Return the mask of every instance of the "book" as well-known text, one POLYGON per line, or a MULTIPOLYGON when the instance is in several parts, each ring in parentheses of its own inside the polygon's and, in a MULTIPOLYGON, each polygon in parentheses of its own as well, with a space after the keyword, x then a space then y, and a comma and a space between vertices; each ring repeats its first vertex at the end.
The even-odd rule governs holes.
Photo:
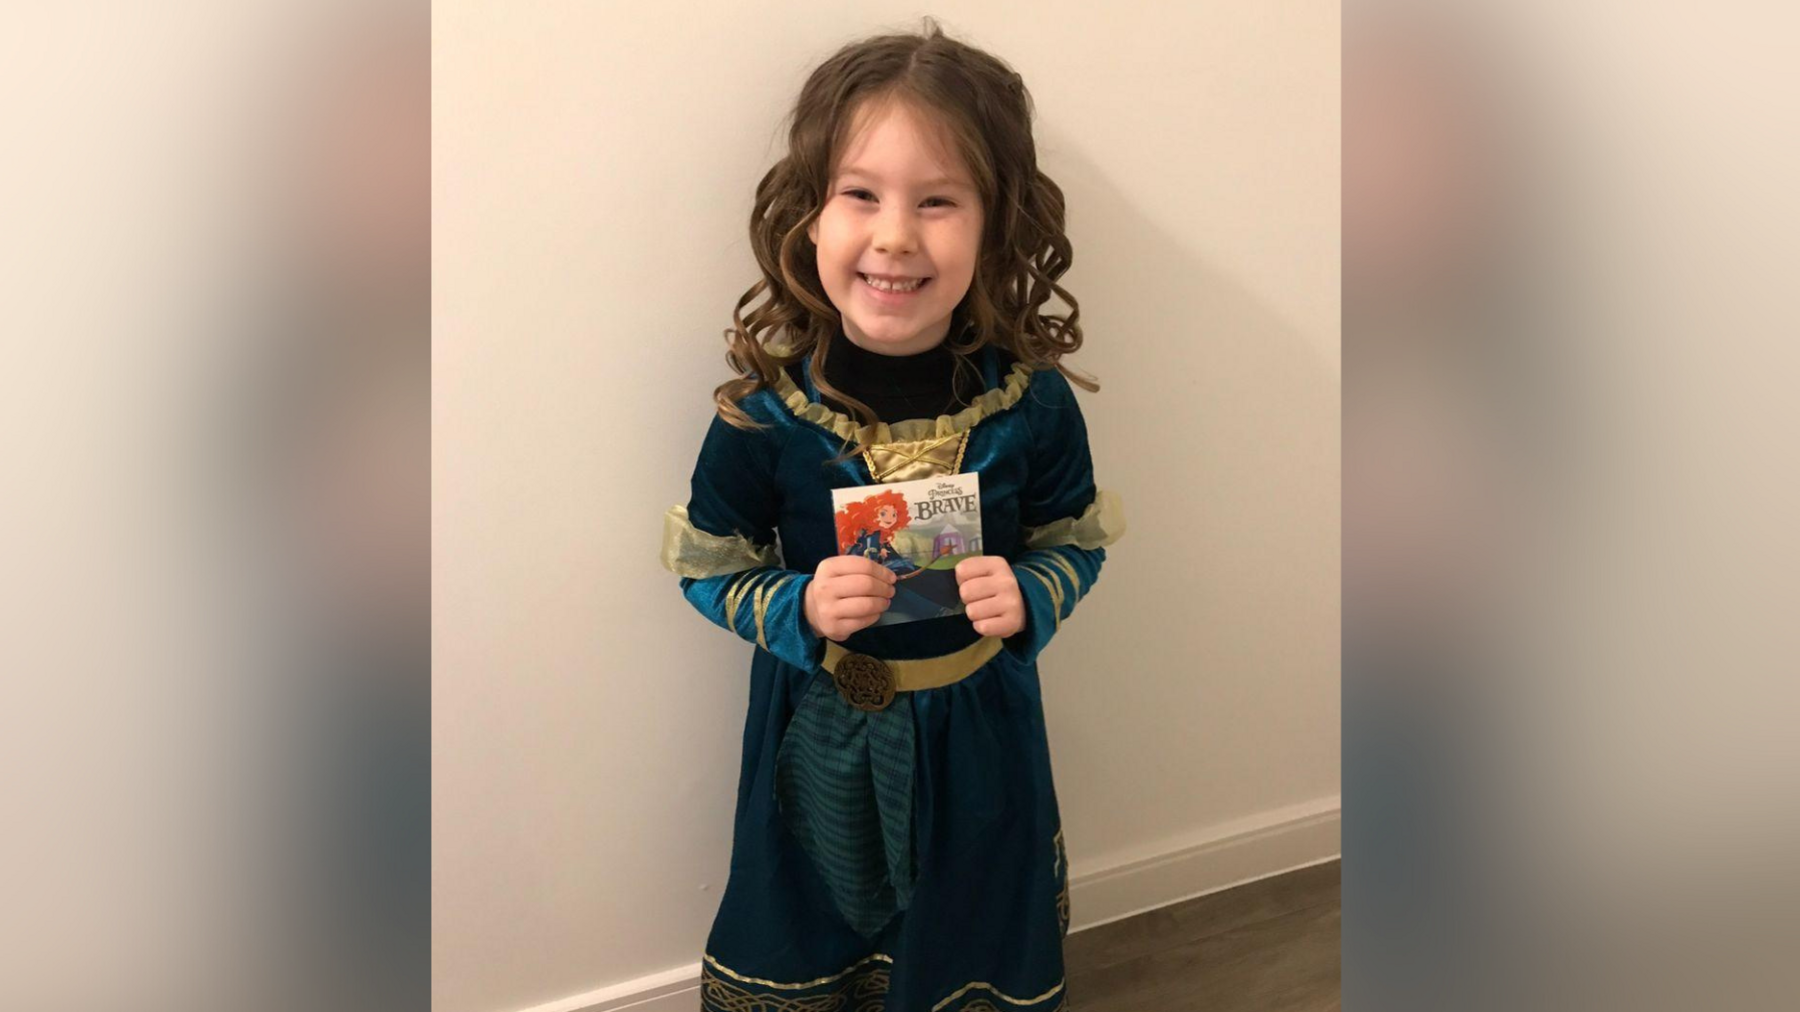
POLYGON ((970 473, 832 490, 839 554, 863 556, 891 569, 898 578, 890 606, 873 625, 882 626, 963 614, 964 608, 954 570, 960 560, 983 554, 978 473, 970 473))

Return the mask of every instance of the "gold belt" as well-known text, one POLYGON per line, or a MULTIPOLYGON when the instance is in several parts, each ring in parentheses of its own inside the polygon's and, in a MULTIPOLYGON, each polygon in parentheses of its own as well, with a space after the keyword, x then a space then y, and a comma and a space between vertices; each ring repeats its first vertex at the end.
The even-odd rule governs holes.
POLYGON ((827 641, 822 665, 831 673, 839 692, 850 705, 866 711, 879 711, 891 704, 897 692, 916 691, 947 686, 967 677, 1000 652, 1003 642, 997 637, 985 636, 965 647, 949 654, 926 658, 885 660, 848 650, 835 641, 827 641))

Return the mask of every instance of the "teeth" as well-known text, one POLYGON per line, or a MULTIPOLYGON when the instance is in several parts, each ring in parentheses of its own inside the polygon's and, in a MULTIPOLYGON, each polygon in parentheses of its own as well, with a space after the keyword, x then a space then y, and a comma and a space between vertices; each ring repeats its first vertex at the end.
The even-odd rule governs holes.
POLYGON ((890 282, 885 280, 864 275, 860 275, 870 286, 882 291, 893 292, 909 292, 917 289, 927 280, 922 278, 899 282, 890 282))

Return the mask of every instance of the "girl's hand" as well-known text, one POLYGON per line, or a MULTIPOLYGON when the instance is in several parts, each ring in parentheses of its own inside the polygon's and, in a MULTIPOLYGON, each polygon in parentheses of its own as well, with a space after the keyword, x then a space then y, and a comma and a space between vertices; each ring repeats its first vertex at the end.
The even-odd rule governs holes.
POLYGON ((806 590, 803 602, 804 616, 816 635, 835 641, 841 641, 853 633, 873 624, 888 607, 894 594, 895 573, 869 559, 853 556, 832 556, 821 562, 806 590))
POLYGON ((955 569, 961 597, 966 606, 965 610, 976 631, 985 636, 1008 637, 1024 630, 1026 618, 1025 606, 1014 572, 1006 559, 994 556, 979 556, 960 561, 955 569))

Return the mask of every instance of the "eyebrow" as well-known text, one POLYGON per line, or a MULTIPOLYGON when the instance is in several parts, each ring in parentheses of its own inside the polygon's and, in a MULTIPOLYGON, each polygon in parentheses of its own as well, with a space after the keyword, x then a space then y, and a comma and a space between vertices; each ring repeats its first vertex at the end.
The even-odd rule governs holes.
MULTIPOLYGON (((935 188, 948 187, 969 190, 975 189, 972 184, 952 178, 940 176, 920 183, 920 188, 935 188)), ((874 180, 882 180, 880 174, 858 167, 844 167, 837 172, 839 177, 855 175, 874 180)))

